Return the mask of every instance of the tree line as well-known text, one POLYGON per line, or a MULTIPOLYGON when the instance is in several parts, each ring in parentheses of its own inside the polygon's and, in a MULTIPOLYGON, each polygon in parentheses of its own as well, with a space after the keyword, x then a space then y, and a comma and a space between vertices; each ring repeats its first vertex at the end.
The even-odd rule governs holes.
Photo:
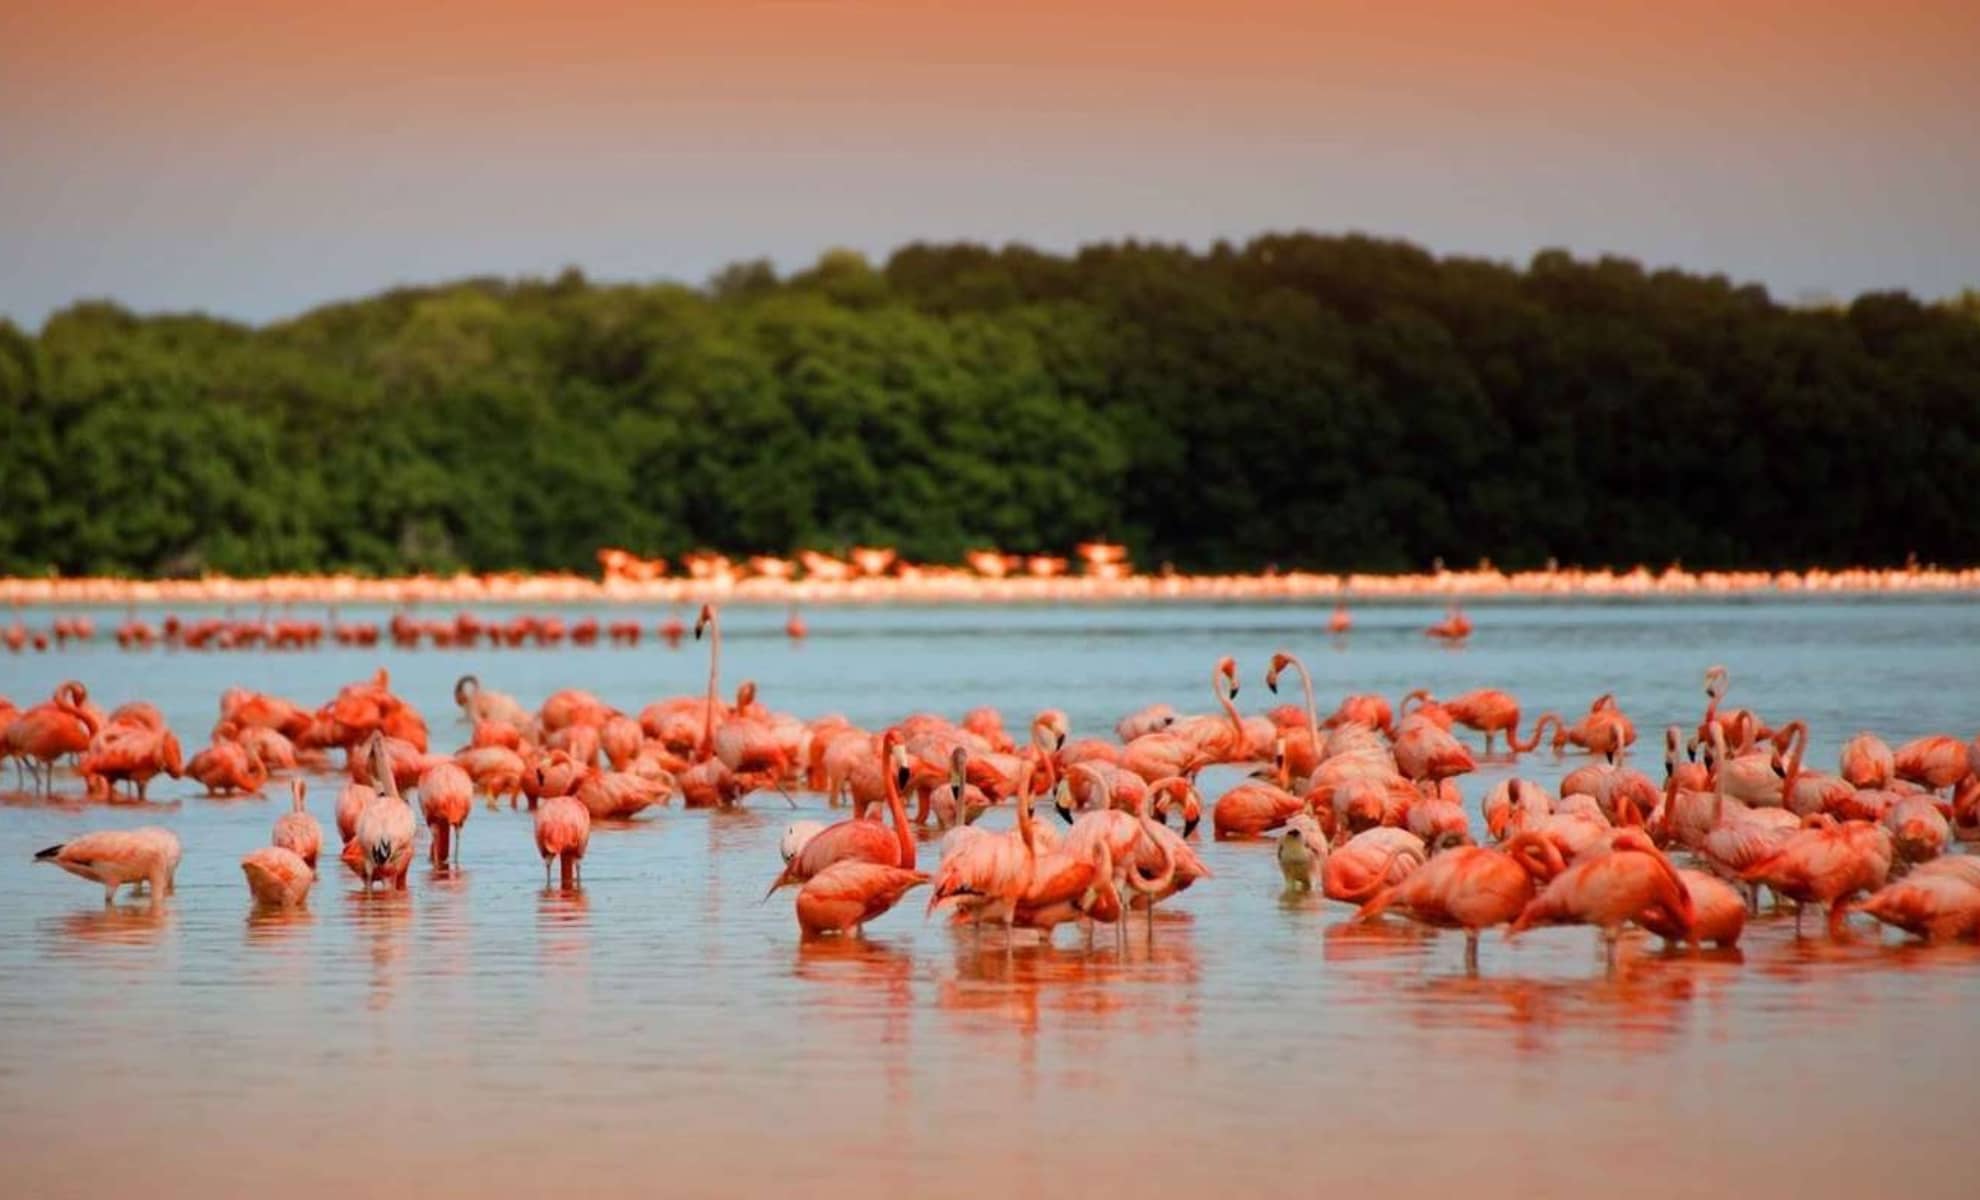
POLYGON ((789 276, 760 261, 728 267, 702 286, 596 284, 573 270, 551 280, 478 279, 388 292, 258 328, 199 315, 137 315, 107 302, 74 304, 31 333, 0 320, 0 572, 144 573, 591 568, 600 545, 671 556, 696 547, 735 553, 890 544, 915 561, 957 561, 970 548, 1060 552, 1092 536, 1126 542, 1138 563, 1193 569, 1420 569, 1430 563, 1794 566, 1980 560, 1980 301, 1927 304, 1895 291, 1823 308, 1792 307, 1726 279, 1543 251, 1522 268, 1363 237, 1287 234, 1205 249, 1124 241, 1057 255, 1017 246, 910 244, 879 264, 840 250, 789 276))

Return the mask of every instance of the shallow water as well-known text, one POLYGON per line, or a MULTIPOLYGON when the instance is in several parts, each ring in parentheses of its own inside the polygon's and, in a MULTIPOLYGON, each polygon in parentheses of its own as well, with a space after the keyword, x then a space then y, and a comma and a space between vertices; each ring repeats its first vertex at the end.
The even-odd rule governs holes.
MULTIPOLYGON (((859 942, 799 944, 788 892, 759 905, 790 810, 773 794, 723 814, 663 809, 593 836, 582 894, 545 893, 525 812, 475 810, 458 874, 416 866, 410 895, 368 898, 332 863, 303 916, 252 918, 236 861, 266 839, 280 802, 194 799, 195 785, 158 780, 152 812, 7 801, 0 811, 0 1119, 11 1196, 96 1196, 137 1186, 150 1195, 230 1194, 280 1183, 299 1193, 507 1193, 567 1183, 597 1195, 884 1191, 1054 1193, 1131 1178, 1147 1195, 1281 1188, 1550 1195, 1585 1186, 1616 1194, 1964 1195, 1980 1104, 1980 949, 1914 947, 1861 921, 1854 941, 1796 940, 1788 917, 1762 917, 1736 954, 1668 954, 1636 935, 1610 971, 1586 928, 1487 938, 1476 978, 1464 971, 1461 938, 1393 922, 1350 928, 1345 905, 1282 897, 1270 842, 1201 846, 1215 874, 1160 910, 1151 946, 1138 924, 1125 954, 1066 927, 1051 947, 983 941, 924 920, 914 895, 859 942), (158 915, 29 861, 34 850, 90 828, 168 824, 186 845, 175 898, 158 915)), ((1646 735, 1638 764, 1655 773, 1656 730, 1697 719, 1704 666, 1732 668, 1731 703, 1810 721, 1818 766, 1858 727, 1899 737, 1980 729, 1980 609, 1965 601, 1473 606, 1473 644, 1449 651, 1420 636, 1431 609, 1366 606, 1345 644, 1316 633, 1325 612, 1287 606, 812 610, 807 644, 784 641, 781 609, 728 611, 724 680, 756 679, 773 707, 877 725, 912 710, 998 705, 1011 725, 1051 704, 1096 734, 1142 703, 1205 709, 1216 655, 1239 656, 1247 712, 1279 702, 1258 685, 1271 650, 1303 652, 1327 708, 1345 691, 1509 687, 1533 714, 1613 690, 1646 735)), ((228 684, 273 690, 313 705, 381 663, 434 726, 436 749, 458 741, 449 688, 464 669, 532 704, 559 686, 586 686, 624 708, 699 687, 706 661, 692 642, 672 653, 650 641, 640 649, 124 655, 108 645, 0 660, 0 692, 30 702, 73 675, 106 707, 140 696, 158 703, 192 752, 228 684)), ((1548 787, 1580 760, 1534 754, 1518 770, 1548 787)), ((311 807, 331 831, 335 784, 317 779, 311 807)), ((1463 780, 1473 804, 1504 766, 1463 780)), ((798 816, 832 819, 811 796, 798 816)), ((1236 771, 1206 776, 1212 796, 1236 771)))

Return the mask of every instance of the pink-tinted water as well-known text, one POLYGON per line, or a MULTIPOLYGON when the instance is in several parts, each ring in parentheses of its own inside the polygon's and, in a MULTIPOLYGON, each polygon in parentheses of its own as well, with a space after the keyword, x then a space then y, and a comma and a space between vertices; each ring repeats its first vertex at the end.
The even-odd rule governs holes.
MULTIPOLYGON (((1608 971, 1590 930, 1540 930, 1512 945, 1488 935, 1477 976, 1464 971, 1461 939, 1396 923, 1349 927, 1345 906, 1282 895, 1270 843, 1203 846, 1215 876, 1166 907, 1124 953, 1063 928, 1054 946, 978 944, 906 905, 873 925, 866 942, 800 944, 786 893, 759 905, 785 821, 831 816, 810 796, 795 815, 772 795, 732 813, 667 811, 594 835, 582 895, 544 892, 525 813, 475 811, 458 874, 416 868, 410 895, 364 898, 334 864, 300 917, 251 917, 236 861, 266 838, 279 803, 205 800, 161 781, 170 804, 145 813, 8 800, 0 811, 0 1121, 8 1196, 231 1195, 279 1187, 289 1195, 730 1194, 1059 1194, 1134 1186, 1146 1196, 1342 1189, 1356 1194, 1965 1195, 1980 1097, 1980 949, 1911 946, 1864 923, 1853 941, 1797 940, 1787 918, 1762 917, 1737 954, 1666 954, 1637 936, 1608 971), (169 824, 186 844, 177 897, 156 915, 29 861, 33 851, 85 828, 169 824)), ((1703 666, 1731 664, 1737 703, 1810 719, 1824 763, 1859 725, 1899 735, 1980 727, 1971 651, 1980 622, 1964 604, 1818 605, 1511 607, 1475 610, 1480 634, 1457 654, 1423 644, 1427 610, 1368 609, 1348 646, 1334 650, 1312 633, 1324 614, 1285 608, 814 612, 803 648, 777 638, 782 612, 730 613, 730 678, 755 677, 773 706, 876 723, 914 709, 1066 707, 1084 732, 1155 699, 1203 709, 1214 654, 1239 653, 1250 709, 1276 701, 1255 685, 1273 648, 1307 652, 1327 705, 1342 691, 1509 686, 1536 712, 1614 690, 1645 731, 1696 717, 1703 666)), ((153 698, 189 743, 202 741, 221 687, 238 682, 315 702, 382 662, 451 745, 451 680, 465 668, 533 703, 558 686, 589 686, 622 707, 694 688, 702 659, 653 648, 628 651, 127 656, 105 649, 0 661, 0 692, 26 701, 75 674, 104 702, 153 698)), ((1518 769, 1552 788, 1567 763, 1535 754, 1518 769)), ((318 779, 312 806, 328 828, 335 788, 318 779)), ((1507 769, 1497 766, 1464 781, 1472 801, 1507 769)))

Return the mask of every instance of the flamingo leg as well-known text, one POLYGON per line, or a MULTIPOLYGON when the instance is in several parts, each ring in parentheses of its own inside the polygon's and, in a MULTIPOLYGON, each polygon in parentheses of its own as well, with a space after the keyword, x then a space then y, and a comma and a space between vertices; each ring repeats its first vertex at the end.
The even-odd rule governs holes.
POLYGON ((1465 963, 1468 973, 1477 974, 1479 962, 1479 954, 1480 934, 1478 930, 1467 930, 1466 938, 1465 963))

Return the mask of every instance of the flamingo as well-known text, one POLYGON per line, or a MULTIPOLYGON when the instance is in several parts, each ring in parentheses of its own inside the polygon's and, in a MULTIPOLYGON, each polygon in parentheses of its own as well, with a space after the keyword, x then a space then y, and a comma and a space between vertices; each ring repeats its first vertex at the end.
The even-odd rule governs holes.
POLYGON ((1329 617, 1325 627, 1329 634, 1336 637, 1343 637, 1352 630, 1353 619, 1343 599, 1337 602, 1329 617))
POLYGON ((1493 752, 1493 742, 1496 735, 1504 732, 1510 748, 1518 745, 1518 726, 1521 713, 1518 700, 1509 693, 1499 689, 1485 688, 1467 692, 1443 702, 1443 707, 1457 723, 1483 733, 1485 738, 1485 752, 1489 757, 1493 752))
MULTIPOLYGON (((1162 737, 1178 737, 1193 745, 1202 757, 1202 763, 1243 761, 1249 756, 1250 738, 1243 719, 1234 702, 1241 690, 1235 660, 1227 655, 1218 660, 1213 669, 1212 684, 1213 695, 1223 711, 1223 716, 1205 715, 1186 718, 1172 725, 1162 737)), ((1163 774, 1182 774, 1184 771, 1167 771, 1163 774)))
POLYGON ((45 795, 52 791, 54 762, 65 755, 82 755, 103 723, 89 703, 87 691, 80 682, 68 681, 57 687, 52 700, 20 712, 0 734, 7 755, 27 764, 45 795))
POLYGON ((471 808, 474 785, 471 776, 452 760, 443 760, 431 766, 420 775, 418 785, 422 814, 431 834, 430 858, 434 864, 458 866, 461 835, 471 808))
POLYGON ((1891 749, 1883 740, 1868 732, 1859 732, 1845 743, 1840 754, 1839 774, 1852 788, 1878 790, 1886 788, 1895 777, 1895 758, 1891 749))
POLYGON ((1368 901, 1383 887, 1399 883, 1428 859, 1427 850, 1421 839, 1404 829, 1381 826, 1360 832, 1329 853, 1322 867, 1323 892, 1330 898, 1359 905, 1368 901))
POLYGON ((1386 735, 1392 734, 1394 717, 1388 699, 1378 694, 1352 694, 1345 697, 1333 713, 1322 722, 1322 727, 1330 730, 1351 725, 1357 725, 1380 731, 1386 735))
POLYGON ((344 859, 363 880, 368 894, 375 882, 386 881, 396 890, 405 891, 417 826, 410 806, 403 797, 390 763, 386 737, 382 733, 374 735, 370 745, 374 778, 383 779, 387 791, 372 796, 356 817, 352 838, 344 849, 344 859))
POLYGON ((808 627, 794 603, 790 608, 784 628, 786 635, 791 641, 798 642, 804 640, 808 635, 808 627))
POLYGON ((1116 735, 1124 745, 1140 737, 1165 731, 1175 723, 1178 717, 1172 706, 1165 704, 1156 704, 1134 711, 1115 724, 1116 735))
POLYGON ((914 869, 848 859, 834 862, 804 882, 795 900, 795 913, 802 935, 807 938, 846 933, 863 934, 863 925, 893 909, 910 889, 930 882, 929 874, 914 869))
POLYGON ((321 827, 305 806, 306 785, 301 778, 291 780, 292 810, 279 816, 273 828, 271 845, 289 850, 301 859, 314 872, 319 855, 322 839, 321 827))
POLYGON ((197 753, 185 764, 184 774, 197 780, 205 786, 208 795, 255 794, 266 784, 269 775, 267 767, 252 749, 234 741, 218 741, 197 753))
POLYGON ((1851 908, 1868 914, 1883 923, 1931 942, 1958 937, 1980 937, 1980 884, 1952 874, 1927 874, 1921 871, 1884 886, 1851 908))
POLYGON ((153 905, 173 890, 174 876, 182 854, 179 839, 170 831, 156 826, 126 830, 93 832, 41 850, 35 856, 35 862, 49 862, 74 875, 105 885, 105 906, 113 904, 118 887, 146 885, 153 905))
POLYGON ((90 785, 111 788, 119 781, 132 783, 137 800, 144 802, 150 780, 161 773, 175 779, 183 776, 185 767, 179 742, 169 729, 117 723, 114 719, 92 738, 78 768, 90 785))
POLYGON ((1639 833, 1629 830, 1606 852, 1581 859, 1553 878, 1520 913, 1508 932, 1513 937, 1536 924, 1588 924, 1598 926, 1611 959, 1622 926, 1654 910, 1653 919, 1691 939, 1694 919, 1691 896, 1673 866, 1639 833))
POLYGON ((1430 721, 1412 716, 1404 720, 1398 730, 1393 751, 1397 767, 1402 774, 1420 785, 1439 781, 1476 770, 1476 764, 1468 750, 1453 737, 1430 721))
POLYGON ((1472 631, 1473 625, 1456 600, 1452 600, 1448 606, 1444 618, 1428 627, 1425 631, 1428 636, 1454 644, 1465 640, 1472 631))
POLYGON ((1746 870, 1742 876, 1747 882, 1765 884, 1778 894, 1797 902, 1796 933, 1800 934, 1802 905, 1827 904, 1830 936, 1841 937, 1846 922, 1848 897, 1882 887, 1888 878, 1894 849, 1888 832, 1878 826, 1859 821, 1837 822, 1826 814, 1815 814, 1803 819, 1803 827, 1770 856, 1746 870))
POLYGON ((1399 882, 1381 889, 1358 910, 1353 919, 1363 923, 1396 906, 1421 923, 1465 929, 1467 966, 1476 968, 1480 933, 1484 929, 1510 922, 1522 914, 1539 889, 1568 868, 1554 843, 1537 833, 1526 832, 1514 835, 1501 849, 1461 847, 1436 855, 1399 882))
POLYGON ((888 810, 894 825, 892 832, 879 820, 856 817, 830 825, 809 839, 784 868, 765 893, 765 899, 786 885, 803 882, 840 860, 858 860, 886 866, 912 868, 915 860, 915 843, 901 794, 909 772, 901 734, 897 727, 883 734, 880 750, 888 810))
POLYGON ((581 863, 587 848, 591 825, 590 814, 583 804, 571 797, 556 796, 544 799, 538 806, 534 815, 534 837, 545 871, 545 889, 551 887, 551 864, 554 859, 559 865, 561 887, 568 891, 581 883, 581 863))
POLYGON ((289 849, 276 844, 257 849, 244 856, 240 863, 250 892, 257 904, 269 908, 291 909, 303 907, 315 878, 314 870, 303 858, 289 849))
POLYGON ((1907 742, 1896 749, 1893 755, 1893 768, 1896 778, 1915 783, 1934 791, 1952 787, 1968 774, 1970 768, 1966 744, 1949 735, 1930 735, 1907 742))
POLYGON ((457 680, 453 690, 454 699, 462 711, 464 719, 472 726, 495 724, 519 730, 529 728, 533 720, 527 710, 511 696, 505 693, 483 689, 477 674, 464 674, 457 680))
POLYGON ((1289 666, 1300 676, 1304 706, 1304 739, 1293 738, 1287 742, 1288 762, 1294 777, 1305 779, 1317 768, 1321 759, 1322 741, 1310 673, 1302 661, 1288 652, 1280 651, 1273 655, 1266 677, 1267 688, 1276 695, 1280 673, 1289 666))

